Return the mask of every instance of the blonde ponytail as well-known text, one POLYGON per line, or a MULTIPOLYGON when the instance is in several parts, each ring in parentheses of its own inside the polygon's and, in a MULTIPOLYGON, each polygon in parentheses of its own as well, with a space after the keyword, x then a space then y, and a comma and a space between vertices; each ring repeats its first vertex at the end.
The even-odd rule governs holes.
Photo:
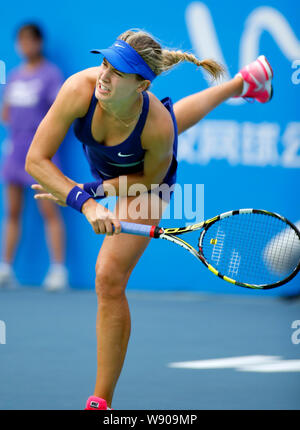
POLYGON ((192 54, 176 50, 163 49, 159 43, 154 38, 151 34, 141 30, 128 30, 120 35, 118 39, 125 41, 135 49, 153 71, 157 75, 169 70, 176 65, 184 61, 188 61, 198 66, 202 67, 215 79, 222 75, 224 68, 214 60, 210 59, 199 60, 192 54))
POLYGON ((184 61, 190 62, 196 65, 203 67, 215 80, 223 74, 224 70, 223 66, 211 59, 205 59, 201 61, 192 54, 180 51, 176 51, 164 49, 162 50, 162 54, 163 72, 168 70, 175 66, 175 65, 184 61))

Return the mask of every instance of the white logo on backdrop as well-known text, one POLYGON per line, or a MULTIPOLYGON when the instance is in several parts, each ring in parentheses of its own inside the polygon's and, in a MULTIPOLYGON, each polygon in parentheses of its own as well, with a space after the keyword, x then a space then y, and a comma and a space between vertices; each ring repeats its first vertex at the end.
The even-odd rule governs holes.
POLYGON ((279 166, 287 168, 300 168, 300 122, 289 122, 284 130, 280 130, 280 124, 268 122, 257 123, 247 122, 239 122, 232 120, 203 120, 179 136, 178 155, 178 161, 186 161, 191 164, 198 164, 205 165, 214 160, 223 160, 227 161, 229 165, 234 166, 241 164, 247 166, 255 166, 259 167, 272 166, 279 166))
POLYGON ((4 61, 0 60, 0 84, 6 84, 6 66, 4 61))
MULTIPOLYGON (((205 165, 212 160, 226 160, 230 165, 261 166, 280 166, 288 168, 300 168, 300 122, 289 122, 282 131, 280 124, 266 122, 258 123, 216 120, 204 120, 180 136, 179 155, 179 160, 205 165)), ((239 62, 237 70, 255 59, 260 53, 260 38, 264 31, 269 33, 285 57, 292 62, 300 58, 300 43, 286 19, 280 12, 273 8, 263 6, 253 10, 245 21, 244 29, 240 39, 239 53, 239 62)), ((200 2, 193 2, 186 8, 186 22, 191 41, 196 55, 201 58, 214 58, 225 66, 225 74, 222 80, 227 81, 231 76, 222 51, 212 17, 206 5, 200 2)), ((234 98, 226 102, 232 105, 239 105, 246 102, 240 98, 234 98)), ((206 72, 204 72, 205 79, 212 85, 206 72)))
MULTIPOLYGON (((263 32, 266 31, 270 34, 281 51, 290 62, 300 58, 300 43, 284 16, 274 8, 262 6, 257 8, 250 14, 246 20, 243 32, 240 39, 239 56, 239 69, 256 58, 260 53, 260 39, 263 32)), ((201 58, 208 58, 212 57, 224 65, 226 72, 223 80, 228 80, 231 76, 224 57, 222 51, 210 11, 206 5, 200 2, 193 2, 186 8, 186 17, 187 27, 194 50, 197 56, 201 58)), ((233 99, 230 103, 241 103, 240 99, 233 99)), ((204 76, 208 81, 208 74, 204 76)))

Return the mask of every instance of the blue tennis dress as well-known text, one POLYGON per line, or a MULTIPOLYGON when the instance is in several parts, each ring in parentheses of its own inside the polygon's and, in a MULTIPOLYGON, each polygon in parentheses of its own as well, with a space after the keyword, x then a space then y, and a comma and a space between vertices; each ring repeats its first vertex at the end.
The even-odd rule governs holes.
MULTIPOLYGON (((93 138, 91 130, 91 124, 97 101, 94 93, 87 113, 83 118, 77 118, 74 122, 74 131, 75 135, 82 144, 84 152, 89 163, 93 176, 97 179, 107 180, 113 178, 143 171, 143 167, 145 151, 142 147, 141 142, 141 136, 147 117, 149 109, 149 96, 147 92, 143 92, 143 105, 141 114, 135 128, 127 139, 115 146, 106 146, 93 138)), ((162 182, 172 186, 176 181, 178 136, 176 119, 173 110, 173 105, 170 98, 164 98, 161 102, 170 113, 173 122, 174 128, 173 157, 171 164, 165 177, 162 182)))

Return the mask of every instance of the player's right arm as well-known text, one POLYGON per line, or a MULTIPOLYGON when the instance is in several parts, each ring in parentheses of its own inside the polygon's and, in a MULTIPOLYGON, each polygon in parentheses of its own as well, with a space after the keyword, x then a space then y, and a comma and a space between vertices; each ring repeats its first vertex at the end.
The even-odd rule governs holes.
POLYGON ((56 99, 37 129, 26 158, 25 170, 41 184, 43 188, 60 200, 65 201, 68 194, 73 187, 77 184, 65 176, 55 165, 52 161, 52 158, 57 151, 68 131, 72 123, 76 118, 84 115, 85 103, 80 87, 78 85, 78 77, 74 74, 63 85, 56 99))
MULTIPOLYGON (((41 186, 43 190, 54 196, 53 200, 62 203, 66 202, 67 197, 72 189, 79 184, 65 176, 57 166, 52 162, 52 158, 59 148, 71 125, 76 118, 84 116, 88 109, 94 85, 90 82, 85 74, 82 72, 70 77, 64 84, 58 94, 53 104, 37 129, 26 158, 25 170, 36 179, 41 186)), ((89 199, 88 211, 84 211, 85 203, 83 206, 82 211, 92 226, 96 233, 112 233, 112 213, 92 199, 89 199)), ((115 222, 115 231, 119 233, 120 227, 119 222, 115 222)))

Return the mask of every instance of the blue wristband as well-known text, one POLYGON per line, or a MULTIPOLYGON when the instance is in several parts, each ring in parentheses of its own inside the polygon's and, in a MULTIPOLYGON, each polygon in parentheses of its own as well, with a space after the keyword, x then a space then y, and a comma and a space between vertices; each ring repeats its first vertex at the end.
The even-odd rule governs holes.
POLYGON ((68 195, 66 200, 66 204, 79 212, 81 212, 82 207, 85 202, 92 197, 91 196, 91 195, 77 186, 73 187, 75 188, 72 188, 68 195))
POLYGON ((103 188, 103 182, 104 181, 100 180, 98 181, 87 183, 84 184, 84 191, 86 191, 91 196, 95 199, 102 199, 106 197, 103 188))

